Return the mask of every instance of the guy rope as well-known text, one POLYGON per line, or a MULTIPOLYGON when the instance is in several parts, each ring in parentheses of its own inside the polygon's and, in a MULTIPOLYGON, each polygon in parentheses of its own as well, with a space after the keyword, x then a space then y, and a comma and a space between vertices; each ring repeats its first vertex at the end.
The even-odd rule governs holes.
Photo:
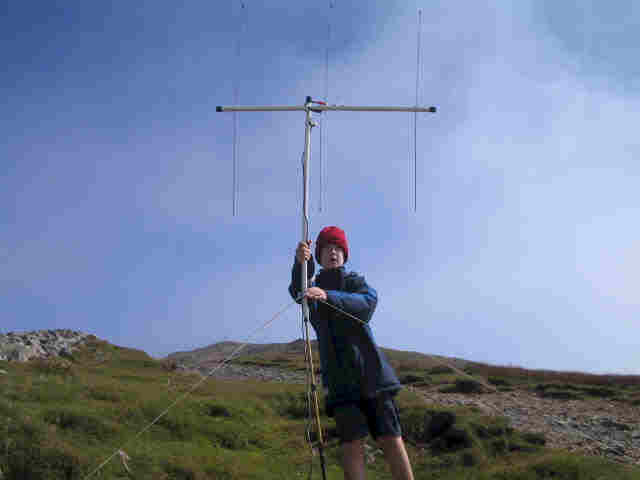
POLYGON ((251 339, 270 325, 287 310, 296 303, 290 302, 282 308, 267 321, 250 333, 245 342, 236 347, 227 357, 213 368, 197 382, 190 387, 187 391, 177 398, 149 423, 126 441, 109 456, 82 479, 87 480, 101 470, 110 460, 119 455, 121 458, 126 470, 130 472, 129 467, 125 461, 130 459, 123 449, 152 427, 174 407, 183 401, 210 377, 217 371, 228 363, 246 347, 251 339))

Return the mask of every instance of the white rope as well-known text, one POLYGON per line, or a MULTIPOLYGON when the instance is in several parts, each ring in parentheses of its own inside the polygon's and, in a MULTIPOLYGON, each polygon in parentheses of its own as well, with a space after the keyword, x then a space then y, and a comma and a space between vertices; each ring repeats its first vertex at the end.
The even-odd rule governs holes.
POLYGON ((108 463, 111 459, 120 454, 124 447, 136 439, 150 428, 165 415, 169 412, 169 410, 182 401, 188 396, 218 370, 221 368, 242 350, 257 333, 265 328, 288 309, 297 302, 293 301, 279 311, 266 322, 256 329, 248 336, 246 341, 240 345, 225 359, 211 370, 202 379, 197 382, 186 392, 175 400, 151 422, 136 434, 124 443, 118 448, 97 467, 83 478, 85 480, 93 475, 108 463))

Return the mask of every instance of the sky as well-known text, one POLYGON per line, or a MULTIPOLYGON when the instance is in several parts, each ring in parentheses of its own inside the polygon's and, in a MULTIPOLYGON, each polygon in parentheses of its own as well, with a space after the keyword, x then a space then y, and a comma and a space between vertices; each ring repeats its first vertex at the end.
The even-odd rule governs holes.
POLYGON ((417 114, 414 145, 413 114, 337 112, 318 114, 311 147, 310 232, 313 240, 324 225, 338 225, 346 231, 350 248, 348 268, 361 273, 378 292, 379 303, 371 324, 378 345, 495 364, 599 373, 640 374, 638 273, 640 269, 640 137, 636 134, 640 97, 640 8, 636 2, 554 1, 439 2, 382 0, 365 2, 292 0, 189 2, 42 2, 9 0, 0 7, 0 52, 6 70, 0 78, 0 127, 4 137, 0 150, 0 332, 68 328, 90 333, 118 345, 141 349, 156 357, 221 341, 288 342, 301 337, 300 307, 292 306, 264 330, 257 329, 291 301, 287 291, 295 246, 301 237, 301 157, 304 140, 303 112, 216 113, 220 105, 301 105, 306 96, 346 105, 411 105, 418 104, 438 107, 437 114, 417 114), (234 216, 234 141, 238 176, 237 211, 234 216))

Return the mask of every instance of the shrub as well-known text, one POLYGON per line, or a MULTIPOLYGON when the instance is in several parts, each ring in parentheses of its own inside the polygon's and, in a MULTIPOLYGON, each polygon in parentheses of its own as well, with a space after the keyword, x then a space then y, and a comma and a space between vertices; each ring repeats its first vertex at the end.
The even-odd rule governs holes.
POLYGON ((177 480, 195 480, 198 478, 197 473, 194 469, 188 466, 180 465, 168 464, 165 466, 165 470, 169 477, 169 478, 177 480))
POLYGON ((276 406, 276 410, 280 415, 295 419, 299 419, 306 418, 308 413, 307 400, 306 393, 302 392, 295 394, 291 392, 285 392, 285 393, 278 395, 275 400, 276 406))
POLYGON ((89 398, 102 401, 118 402, 122 399, 120 393, 114 390, 107 387, 94 387, 89 390, 88 394, 89 398))
POLYGON ((467 430, 460 428, 452 427, 448 429, 432 443, 432 449, 436 452, 440 453, 445 452, 453 452, 472 447, 472 438, 470 434, 467 430))
MULTIPOLYGON (((171 436, 183 440, 191 439, 200 429, 202 422, 192 414, 192 412, 185 409, 180 410, 171 410, 161 417, 156 423, 156 425, 162 426, 169 432, 171 436)), ((154 418, 158 416, 155 414, 154 418)))
POLYGON ((80 478, 83 472, 81 462, 77 456, 69 452, 62 451, 58 449, 41 448, 41 445, 35 444, 28 445, 18 445, 14 446, 12 453, 7 460, 7 470, 5 473, 6 479, 40 479, 47 480, 70 479, 80 478))
POLYGON ((488 425, 478 424, 472 423, 471 426, 478 437, 482 439, 486 439, 494 437, 497 437, 512 433, 513 430, 509 427, 505 427, 501 425, 488 425))
POLYGON ((453 369, 447 366, 442 365, 438 365, 438 366, 431 367, 431 368, 427 370, 427 373, 432 375, 445 374, 450 374, 455 373, 453 369))
POLYGON ((415 407, 410 408, 403 408, 399 410, 401 424, 404 437, 412 443, 427 443, 430 439, 426 431, 426 426, 427 424, 425 412, 423 408, 415 407))
POLYGON ((470 379, 458 379, 453 386, 442 388, 440 391, 444 393, 484 393, 484 387, 478 382, 474 380, 470 379))
POLYGON ((67 409, 53 409, 45 412, 43 419, 47 423, 55 425, 65 430, 70 430, 80 432, 95 440, 101 441, 106 439, 115 433, 115 429, 112 426, 108 425, 102 420, 93 416, 80 413, 67 409))
POLYGON ((212 417, 224 417, 228 418, 232 416, 230 410, 225 406, 217 404, 212 404, 207 406, 207 414, 212 417))
POLYGON ((456 418, 454 412, 442 411, 440 412, 427 412, 424 418, 426 437, 428 441, 443 434, 454 425, 456 418))
POLYGON ((208 434, 213 444, 225 449, 232 450, 239 450, 248 448, 251 442, 246 432, 240 429, 236 425, 224 424, 226 425, 221 425, 214 431, 208 434))
POLYGON ((424 379, 421 377, 417 375, 413 374, 407 374, 400 377, 400 382, 404 384, 410 384, 423 381, 424 379))
POLYGON ((506 438, 500 437, 493 440, 489 443, 489 450, 492 455, 504 454, 507 450, 507 443, 506 438))
POLYGON ((617 395, 617 391, 604 387, 585 387, 581 389, 588 395, 596 397, 609 398, 613 397, 617 395))
POLYGON ((481 455, 477 452, 473 450, 469 450, 462 453, 462 464, 466 467, 471 467, 479 464, 481 460, 481 455))
POLYGON ((540 394, 543 398, 550 398, 564 400, 578 400, 583 397, 579 394, 569 390, 544 389, 540 394))
POLYGON ((546 439, 543 433, 527 432, 523 432, 521 436, 525 442, 535 445, 541 445, 541 446, 546 444, 546 439))
POLYGON ((491 385, 500 386, 510 386, 511 384, 510 382, 504 379, 497 377, 490 377, 489 376, 488 381, 491 385))

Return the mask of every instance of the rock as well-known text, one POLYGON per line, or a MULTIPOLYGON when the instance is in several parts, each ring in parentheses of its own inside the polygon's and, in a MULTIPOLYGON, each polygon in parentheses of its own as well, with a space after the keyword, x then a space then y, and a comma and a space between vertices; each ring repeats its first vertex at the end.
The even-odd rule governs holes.
POLYGON ((608 417, 604 417, 600 419, 600 424, 606 428, 611 428, 622 431, 631 430, 631 427, 625 424, 617 422, 614 420, 608 417))
POLYGON ((81 332, 77 332, 68 330, 45 330, 22 333, 9 332, 5 335, 0 334, 0 360, 25 362, 35 358, 47 358, 61 356, 69 356, 76 345, 84 342, 89 335, 81 332))
POLYGON ((614 431, 612 434, 612 438, 617 441, 623 441, 627 440, 627 434, 621 431, 614 431))
POLYGON ((0 374, 8 374, 8 372, 4 370, 1 370, 0 368, 0 374))
POLYGON ((625 455, 625 451, 624 448, 618 445, 611 445, 613 446, 606 447, 604 450, 605 453, 611 454, 615 456, 621 456, 625 455))

